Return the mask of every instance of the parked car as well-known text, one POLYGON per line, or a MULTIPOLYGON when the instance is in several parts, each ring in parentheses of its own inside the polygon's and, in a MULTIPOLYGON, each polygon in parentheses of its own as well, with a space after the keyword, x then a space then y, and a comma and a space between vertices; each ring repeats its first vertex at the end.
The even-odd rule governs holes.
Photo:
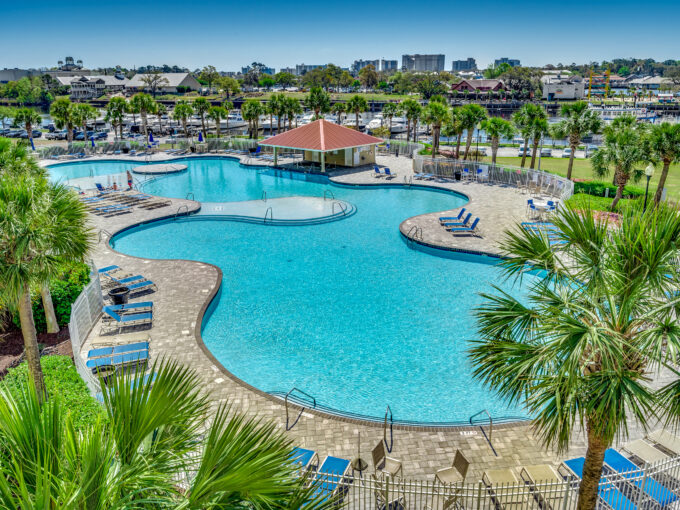
POLYGON ((0 129, 0 136, 7 136, 7 135, 10 131, 9 127, 4 129, 0 129))
POLYGON ((586 149, 586 157, 589 157, 593 155, 599 150, 599 146, 592 145, 588 145, 586 149))
MULTIPOLYGON (((521 146, 518 151, 518 157, 523 157, 525 154, 525 148, 522 146, 521 146)), ((531 147, 526 147, 526 156, 531 156, 531 147)))
POLYGON ((68 131, 66 130, 62 130, 60 131, 55 131, 51 133, 46 133, 46 138, 52 140, 66 140, 68 131))
POLYGON ((542 148, 540 152, 541 157, 552 157, 552 149, 550 148, 542 148))
POLYGON ((564 149, 563 150, 561 158, 570 158, 572 153, 572 149, 568 147, 564 149))
POLYGON ((95 139, 98 140, 104 140, 108 139, 108 133, 104 132, 97 132, 95 136, 95 139))
POLYGON ((17 138, 21 135, 22 131, 23 130, 11 130, 13 131, 9 131, 6 136, 12 138, 17 138))

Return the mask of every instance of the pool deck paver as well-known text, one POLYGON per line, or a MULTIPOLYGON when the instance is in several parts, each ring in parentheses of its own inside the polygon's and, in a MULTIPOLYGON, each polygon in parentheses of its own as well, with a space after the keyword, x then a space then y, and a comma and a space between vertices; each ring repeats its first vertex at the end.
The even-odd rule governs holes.
MULTIPOLYGON (((201 379, 205 390, 215 405, 228 402, 234 411, 250 416, 273 420, 281 430, 285 430, 286 412, 282 402, 243 383, 219 365, 204 347, 200 337, 200 318, 218 288, 222 273, 216 266, 196 261, 143 259, 118 253, 103 240, 93 248, 92 257, 98 267, 116 263, 130 274, 141 274, 158 284, 158 292, 138 298, 154 301, 154 326, 147 331, 151 338, 150 353, 151 360, 170 359, 194 369, 201 379)), ((493 428, 493 444, 499 456, 494 454, 479 429, 469 427, 438 429, 395 426, 392 456, 403 461, 405 478, 432 480, 435 470, 450 465, 456 450, 460 449, 471 462, 468 480, 477 481, 485 469, 518 466, 546 462, 554 465, 567 456, 582 455, 586 449, 581 437, 576 437, 568 453, 559 454, 542 446, 527 422, 493 428)), ((320 456, 331 455, 353 459, 357 452, 357 440, 360 432, 362 457, 371 464, 370 451, 383 436, 382 424, 378 423, 357 422, 306 411, 301 414, 296 426, 285 433, 298 445, 316 450, 320 456)), ((465 245, 458 245, 458 240, 443 239, 451 246, 483 251, 493 251, 495 241, 509 222, 521 218, 526 199, 515 191, 482 184, 444 183, 428 182, 427 184, 463 192, 471 198, 469 209, 489 224, 484 227, 484 237, 467 240, 465 245), (502 212, 494 211, 500 204, 502 212)), ((190 211, 197 211, 201 204, 188 200, 171 199, 171 206, 151 211, 135 208, 133 213, 106 218, 92 215, 92 223, 97 230, 104 229, 113 234, 132 225, 174 215, 178 208, 186 205, 190 211)), ((423 227, 424 240, 435 242, 443 231, 436 221, 439 212, 406 220, 423 227)), ((93 342, 108 341, 125 342, 140 332, 99 337, 99 327, 95 326, 82 351, 84 356, 93 342)), ((411 159, 379 157, 379 163, 388 165, 400 175, 394 182, 400 182, 410 169, 411 159)), ((375 183, 370 169, 332 177, 338 182, 375 183)), ((226 270, 225 278, 237 279, 239 275, 226 270)), ((356 381, 347 381, 348 386, 356 381)))

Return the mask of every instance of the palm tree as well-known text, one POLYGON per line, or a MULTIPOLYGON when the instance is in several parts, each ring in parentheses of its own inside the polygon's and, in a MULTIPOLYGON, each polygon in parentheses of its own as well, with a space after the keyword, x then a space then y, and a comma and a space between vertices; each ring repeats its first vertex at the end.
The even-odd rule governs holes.
POLYGON ((321 115, 329 112, 331 108, 330 99, 330 95, 320 87, 312 87, 309 94, 304 100, 305 106, 314 112, 315 119, 319 119, 321 115))
POLYGON ((244 120, 248 121, 249 127, 250 137, 255 139, 258 137, 259 129, 259 118, 265 112, 262 104, 259 100, 253 99, 248 99, 243 104, 241 108, 241 113, 244 120))
POLYGON ((49 183, 44 174, 38 171, 24 160, 30 156, 19 152, 14 154, 15 161, 0 171, 0 230, 3 234, 0 238, 0 291, 5 301, 18 307, 27 362, 38 394, 42 397, 44 387, 29 288, 36 285, 41 287, 47 317, 55 315, 47 282, 60 270, 64 263, 81 260, 89 250, 93 235, 86 224, 87 215, 83 205, 75 193, 62 185, 49 183), (8 170, 20 168, 19 172, 8 170))
POLYGON ((156 102, 155 107, 155 109, 153 113, 157 116, 159 123, 159 129, 161 135, 163 132, 162 120, 163 116, 167 114, 167 107, 163 104, 159 102, 156 102))
POLYGON ((544 110, 539 106, 532 103, 526 103, 518 111, 513 114, 512 119, 514 124, 524 141, 522 154, 521 167, 524 168, 526 159, 529 140, 532 134, 532 127, 534 119, 544 110))
POLYGON ((148 140, 148 123, 147 114, 155 112, 156 103, 152 96, 146 93, 137 93, 130 99, 130 103, 134 111, 140 114, 142 121, 143 132, 146 140, 148 140))
POLYGON ((74 105, 72 114, 74 123, 82 128, 84 140, 87 141, 87 123, 91 120, 96 119, 97 115, 97 110, 93 107, 86 103, 79 103, 74 105))
POLYGON ((388 126, 391 135, 392 129, 392 123, 393 117, 399 115, 400 111, 399 105, 394 103, 388 103, 384 105, 382 110, 383 118, 388 118, 388 126))
POLYGON ((133 125, 136 126, 136 114, 138 114, 139 113, 138 106, 130 100, 126 102, 126 113, 132 114, 133 118, 133 125))
POLYGON ((288 129, 291 129, 292 118, 296 118, 296 128, 297 126, 297 115, 303 114, 303 109, 301 104, 299 100, 293 97, 288 97, 286 107, 286 114, 288 118, 288 129))
POLYGON ((4 508, 36 508, 35 501, 48 501, 40 507, 111 510, 129 508, 208 509, 235 508, 309 508, 328 509, 340 506, 338 497, 332 497, 308 476, 299 476, 299 466, 290 461, 293 445, 272 423, 230 412, 228 405, 220 405, 214 413, 209 413, 210 405, 195 373, 174 363, 153 366, 154 377, 135 380, 133 370, 112 380, 103 393, 104 407, 107 419, 74 430, 67 410, 57 394, 47 403, 41 404, 37 393, 24 383, 14 395, 0 389, 0 442, 8 447, 14 460, 0 464, 0 505, 4 508))
POLYGON ((589 110, 587 102, 583 101, 579 101, 569 104, 564 104, 561 108, 561 114, 564 119, 553 127, 553 133, 556 138, 567 138, 571 149, 567 172, 567 179, 571 179, 574 159, 576 150, 582 139, 588 135, 599 133, 601 129, 601 121, 599 116, 596 112, 589 110))
POLYGON ((541 109, 545 116, 540 116, 535 118, 531 126, 532 142, 532 157, 530 166, 531 170, 535 168, 536 155, 542 138, 549 133, 550 130, 547 118, 547 113, 541 109))
POLYGON ((50 108, 50 114, 55 124, 58 129, 67 129, 67 138, 69 146, 73 140, 73 134, 74 124, 72 116, 73 103, 67 98, 59 98, 53 102, 50 108))
POLYGON ((216 126, 216 133, 218 139, 221 135, 221 128, 220 124, 222 119, 228 117, 228 112, 224 107, 218 106, 210 109, 208 113, 208 117, 214 121, 216 126))
POLYGON ((602 177, 608 174, 613 168, 614 172, 614 182, 617 187, 616 194, 610 209, 615 210, 618 203, 622 197, 624 188, 631 177, 636 180, 642 175, 642 171, 634 169, 636 165, 645 161, 649 157, 643 142, 643 133, 644 127, 636 124, 636 118, 631 115, 623 115, 618 117, 608 126, 604 130, 604 143, 591 159, 591 164, 596 175, 602 177))
POLYGON ((173 111, 173 119, 182 123, 183 129, 187 138, 189 137, 188 129, 187 124, 187 120, 192 116, 194 112, 193 108, 189 102, 185 100, 178 100, 173 111))
POLYGON ((205 120, 206 115, 210 111, 211 105, 207 99, 203 98, 199 98, 194 101, 192 105, 195 113, 199 115, 201 120, 202 130, 204 139, 208 140, 207 139, 207 132, 205 120))
POLYGON ((467 160, 472 142, 474 131, 480 123, 488 117, 488 114, 485 108, 477 104, 471 103, 461 107, 461 120, 463 127, 467 132, 466 146, 463 160, 467 160))
MULTIPOLYGON (((14 109, 10 107, 2 106, 0 106, 0 121, 2 124, 2 128, 5 129, 7 120, 13 118, 14 116, 14 109)), ((68 101, 68 99, 65 100, 68 101)))
POLYGON ((462 135, 464 132, 463 120, 461 115, 462 107, 452 107, 449 121, 444 125, 442 131, 446 137, 450 138, 455 136, 457 140, 456 145, 455 158, 458 159, 459 157, 460 148, 462 135))
POLYGON ((360 113, 365 112, 368 108, 368 104, 366 100, 363 96, 357 95, 352 96, 347 103, 347 111, 355 113, 355 125, 354 127, 358 132, 359 128, 359 117, 360 113))
POLYGON ((652 126, 646 141, 646 148, 650 161, 663 163, 663 168, 655 195, 654 200, 656 206, 660 203, 670 165, 680 161, 680 124, 672 124, 665 122, 664 123, 652 126))
POLYGON ((520 278, 538 267, 542 271, 528 288, 528 295, 518 299, 500 290, 482 295, 482 304, 475 311, 479 340, 474 341, 470 354, 475 376, 512 403, 523 404, 533 419, 534 428, 546 446, 565 451, 574 435, 584 432, 587 448, 577 506, 578 510, 592 510, 596 507, 605 451, 617 437, 624 440, 632 423, 644 427, 657 418, 677 423, 680 413, 677 396, 680 381, 676 378, 660 387, 648 383, 664 367, 675 373, 669 353, 680 348, 675 320, 676 298, 669 300, 666 295, 674 296, 680 282, 676 263, 680 233, 680 216, 672 208, 660 207, 641 215, 639 208, 624 212, 620 227, 610 228, 606 220, 596 220, 592 211, 565 210, 553 220, 556 239, 567 257, 556 256, 550 239, 544 234, 531 233, 519 227, 507 233, 501 243, 502 253, 506 258, 501 264, 508 276, 520 278))
POLYGON ((42 118, 36 110, 24 107, 25 108, 19 108, 14 111, 14 124, 16 127, 23 126, 27 133, 28 140, 29 140, 33 148, 33 125, 40 125, 42 118))
MULTIPOLYGON (((276 115, 277 119, 277 133, 281 133, 281 123, 282 119, 286 112, 287 105, 286 104, 286 98, 285 94, 281 93, 282 94, 273 94, 270 99, 268 106, 273 115, 276 115)), ((273 133, 273 124, 271 129, 273 133)), ((270 120, 271 123, 271 117, 270 120)))
POLYGON ((228 135, 229 128, 228 123, 229 119, 229 115, 234 106, 232 102, 228 100, 225 100, 222 104, 222 106, 228 114, 225 117, 226 121, 226 125, 227 135, 228 135))
POLYGON ((450 119, 450 112, 448 107, 440 102, 436 101, 430 101, 428 105, 424 108, 421 116, 423 121, 431 126, 433 135, 432 144, 432 157, 435 157, 439 148, 439 141, 441 126, 450 119))
POLYGON ((346 104, 338 101, 332 105, 332 113, 336 114, 337 118, 337 124, 342 124, 342 114, 346 112, 346 104))
POLYGON ((497 154, 501 138, 511 138, 514 134, 514 128, 511 122, 499 117, 492 117, 481 122, 481 127, 485 132, 487 136, 491 138, 492 163, 496 164, 497 154))
POLYGON ((411 140, 411 132, 413 129, 413 139, 415 142, 416 136, 416 130, 415 125, 417 124, 417 120, 420 116, 422 109, 421 105, 417 101, 413 99, 406 99, 399 104, 406 117, 407 121, 407 141, 411 140))

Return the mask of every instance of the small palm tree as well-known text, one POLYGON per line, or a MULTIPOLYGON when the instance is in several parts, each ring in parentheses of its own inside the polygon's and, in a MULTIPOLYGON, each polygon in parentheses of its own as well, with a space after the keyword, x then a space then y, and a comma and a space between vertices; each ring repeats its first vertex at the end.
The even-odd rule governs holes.
POLYGON ((288 119, 288 129, 291 129, 293 117, 296 119, 296 128, 297 126, 297 116, 303 114, 303 109, 301 104, 299 100, 293 97, 288 97, 286 104, 286 115, 288 119))
POLYGON ((224 107, 218 106, 210 109, 208 113, 208 117, 214 121, 216 126, 216 133, 218 139, 221 135, 221 120, 228 117, 228 112, 224 107))
POLYGON ((428 105, 423 110, 421 117, 423 121, 431 126, 433 138, 432 139, 432 157, 435 157, 439 148, 439 141, 441 126, 450 119, 450 112, 448 107, 440 102, 436 101, 430 101, 428 105))
POLYGON ((526 103, 518 111, 513 114, 512 119, 517 130, 523 139, 523 149, 522 154, 521 167, 524 168, 526 160, 529 140, 532 136, 534 119, 540 116, 541 112, 545 113, 541 107, 532 103, 526 103))
POLYGON ((416 140, 416 127, 417 121, 422 111, 422 107, 416 100, 412 99, 407 99, 400 103, 400 106, 406 117, 407 121, 407 142, 410 138, 411 131, 413 131, 413 140, 416 140))
POLYGON ((163 116, 167 114, 167 107, 163 104, 159 102, 156 102, 154 111, 153 113, 157 116, 159 124, 159 130, 161 134, 163 133, 163 129, 162 122, 163 116))
POLYGON ((28 140, 33 148, 33 125, 40 125, 42 120, 40 115, 37 111, 30 108, 19 108, 14 111, 14 124, 16 127, 23 126, 27 133, 28 140))
POLYGON ((622 197, 625 186, 631 178, 638 180, 642 174, 641 170, 634 168, 639 164, 644 162, 649 158, 644 146, 644 126, 636 124, 636 118, 631 115, 623 115, 618 117, 608 126, 604 130, 604 143, 591 159, 591 164, 596 175, 603 177, 614 171, 614 181, 617 188, 616 194, 610 208, 614 210, 622 197))
POLYGON ((488 114, 485 108, 477 104, 472 103, 461 107, 461 121, 465 130, 467 130, 467 135, 465 151, 463 159, 467 160, 471 147, 474 130, 478 127, 480 123, 488 117, 488 114))
POLYGON ((96 119, 97 115, 97 110, 90 105, 85 103, 79 103, 74 105, 72 114, 74 123, 82 128, 84 140, 87 140, 87 123, 92 120, 96 119))
POLYGON ((481 122, 481 127, 485 132, 487 136, 491 138, 492 163, 496 164, 497 154, 501 138, 511 138, 514 134, 514 128, 511 122, 499 117, 492 117, 481 122))
MULTIPOLYGON (((39 285, 43 291, 43 302, 48 314, 52 301, 46 284, 60 269, 64 263, 82 260, 88 251, 92 241, 92 233, 87 224, 87 215, 83 205, 75 193, 62 185, 49 183, 43 173, 39 172, 28 163, 17 159, 31 157, 25 154, 15 153, 13 164, 4 166, 0 172, 0 231, 4 233, 0 238, 0 292, 5 300, 18 307, 27 361, 32 378, 41 397, 44 389, 30 295, 30 287, 39 285)), ((0 160, 5 165, 7 159, 3 156, 0 160)))
POLYGON ((315 119, 319 119, 321 115, 329 112, 331 108, 330 95, 320 87, 311 87, 309 95, 304 99, 305 106, 314 112, 315 119))
POLYGON ((67 98, 59 98, 53 102, 50 108, 50 114, 55 124, 58 129, 67 129, 67 140, 70 145, 73 140, 73 134, 74 124, 72 116, 73 103, 67 98))
POLYGON ((203 132, 203 136, 207 141, 207 132, 205 118, 210 110, 211 106, 210 102, 204 98, 198 98, 193 102, 192 106, 196 114, 198 114, 201 120, 202 132, 203 132))
POLYGON ((116 126, 118 127, 120 136, 122 139, 122 129, 125 112, 127 111, 127 103, 125 99, 121 97, 112 97, 106 107, 106 111, 105 120, 113 126, 115 135, 116 126))
POLYGON ((359 128, 359 119, 360 113, 365 112, 368 108, 368 104, 366 100, 363 96, 357 95, 352 96, 347 103, 347 108, 348 112, 353 112, 355 115, 355 128, 358 132, 359 128))
POLYGON ((188 119, 193 115, 194 111, 192 105, 188 101, 184 100, 178 100, 173 111, 173 119, 181 122, 186 137, 188 138, 189 136, 187 124, 188 119))
POLYGON ((156 108, 156 102, 151 95, 144 93, 137 93, 129 100, 135 112, 140 114, 142 121, 143 132, 146 140, 148 140, 148 114, 154 112, 156 108))
POLYGON ((657 419, 678 423, 680 412, 677 396, 680 382, 677 378, 663 385, 648 384, 663 368, 677 374, 674 364, 680 343, 675 315, 677 307, 676 291, 680 283, 677 264, 680 218, 676 209, 660 207, 642 214, 639 209, 624 212, 619 227, 613 228, 604 220, 596 220, 592 211, 566 210, 553 220, 559 245, 567 257, 557 256, 547 235, 533 233, 519 227, 506 233, 500 245, 505 259, 501 264, 509 277, 523 277, 535 268, 541 270, 528 287, 528 296, 519 300, 497 288, 494 294, 483 294, 483 303, 475 311, 479 339, 474 341, 470 353, 475 376, 512 403, 523 404, 533 419, 534 428, 545 445, 563 451, 577 433, 585 436, 587 447, 577 509, 592 510, 596 508, 605 452, 616 438, 625 438, 632 423, 643 428, 657 419))
POLYGON ((247 99, 241 107, 242 116, 244 120, 248 121, 249 125, 250 138, 257 139, 259 132, 259 121, 260 117, 265 112, 262 104, 259 100, 253 99, 247 99))
POLYGON ((654 199, 655 206, 660 203, 670 165, 680 161, 680 124, 672 124, 666 122, 652 126, 645 145, 649 160, 656 162, 661 162, 663 167, 654 199))
POLYGON ((332 113, 336 114, 337 120, 337 124, 342 124, 342 116, 346 111, 346 104, 338 101, 332 105, 332 113))
POLYGON ((536 156, 542 138, 548 134, 550 130, 547 118, 547 113, 543 110, 542 110, 545 116, 539 116, 534 119, 531 126, 532 142, 532 157, 530 166, 531 170, 535 168, 536 156))
POLYGON ((553 133, 556 138, 567 138, 570 146, 571 150, 567 172, 567 178, 571 180, 574 159, 577 148, 583 138, 592 134, 600 133, 601 127, 601 119, 597 113, 588 109, 588 104, 584 101, 579 101, 569 104, 564 104, 561 108, 561 114, 564 119, 553 127, 553 133))
POLYGON ((455 158, 458 159, 459 157, 461 141, 464 130, 462 115, 461 116, 462 107, 453 107, 448 122, 442 127, 442 133, 449 138, 456 137, 456 143, 455 158))
POLYGON ((14 395, 0 389, 0 443, 6 447, 9 461, 0 463, 0 507, 14 509, 43 508, 68 508, 110 510, 129 508, 203 509, 248 508, 302 508, 329 509, 339 506, 338 497, 328 497, 320 485, 299 474, 299 467, 291 460, 292 444, 273 424, 234 413, 225 405, 219 406, 215 413, 209 413, 209 404, 196 373, 169 362, 152 366, 154 377, 136 380, 133 369, 112 380, 102 393, 107 417, 76 432, 58 394, 51 397, 48 403, 41 404, 37 393, 27 384, 14 395), (46 505, 34 503, 46 500, 46 505))
POLYGON ((399 115, 400 111, 399 105, 394 103, 388 103, 384 105, 382 110, 383 118, 386 118, 388 121, 388 127, 391 135, 392 129, 392 123, 393 117, 399 115))

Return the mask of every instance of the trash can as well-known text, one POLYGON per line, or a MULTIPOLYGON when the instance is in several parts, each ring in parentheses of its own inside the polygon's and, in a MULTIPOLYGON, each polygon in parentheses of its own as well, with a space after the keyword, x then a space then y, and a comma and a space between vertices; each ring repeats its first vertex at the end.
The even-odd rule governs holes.
POLYGON ((130 291, 128 287, 122 286, 120 287, 116 287, 108 291, 108 293, 114 305, 126 304, 128 301, 130 291))

